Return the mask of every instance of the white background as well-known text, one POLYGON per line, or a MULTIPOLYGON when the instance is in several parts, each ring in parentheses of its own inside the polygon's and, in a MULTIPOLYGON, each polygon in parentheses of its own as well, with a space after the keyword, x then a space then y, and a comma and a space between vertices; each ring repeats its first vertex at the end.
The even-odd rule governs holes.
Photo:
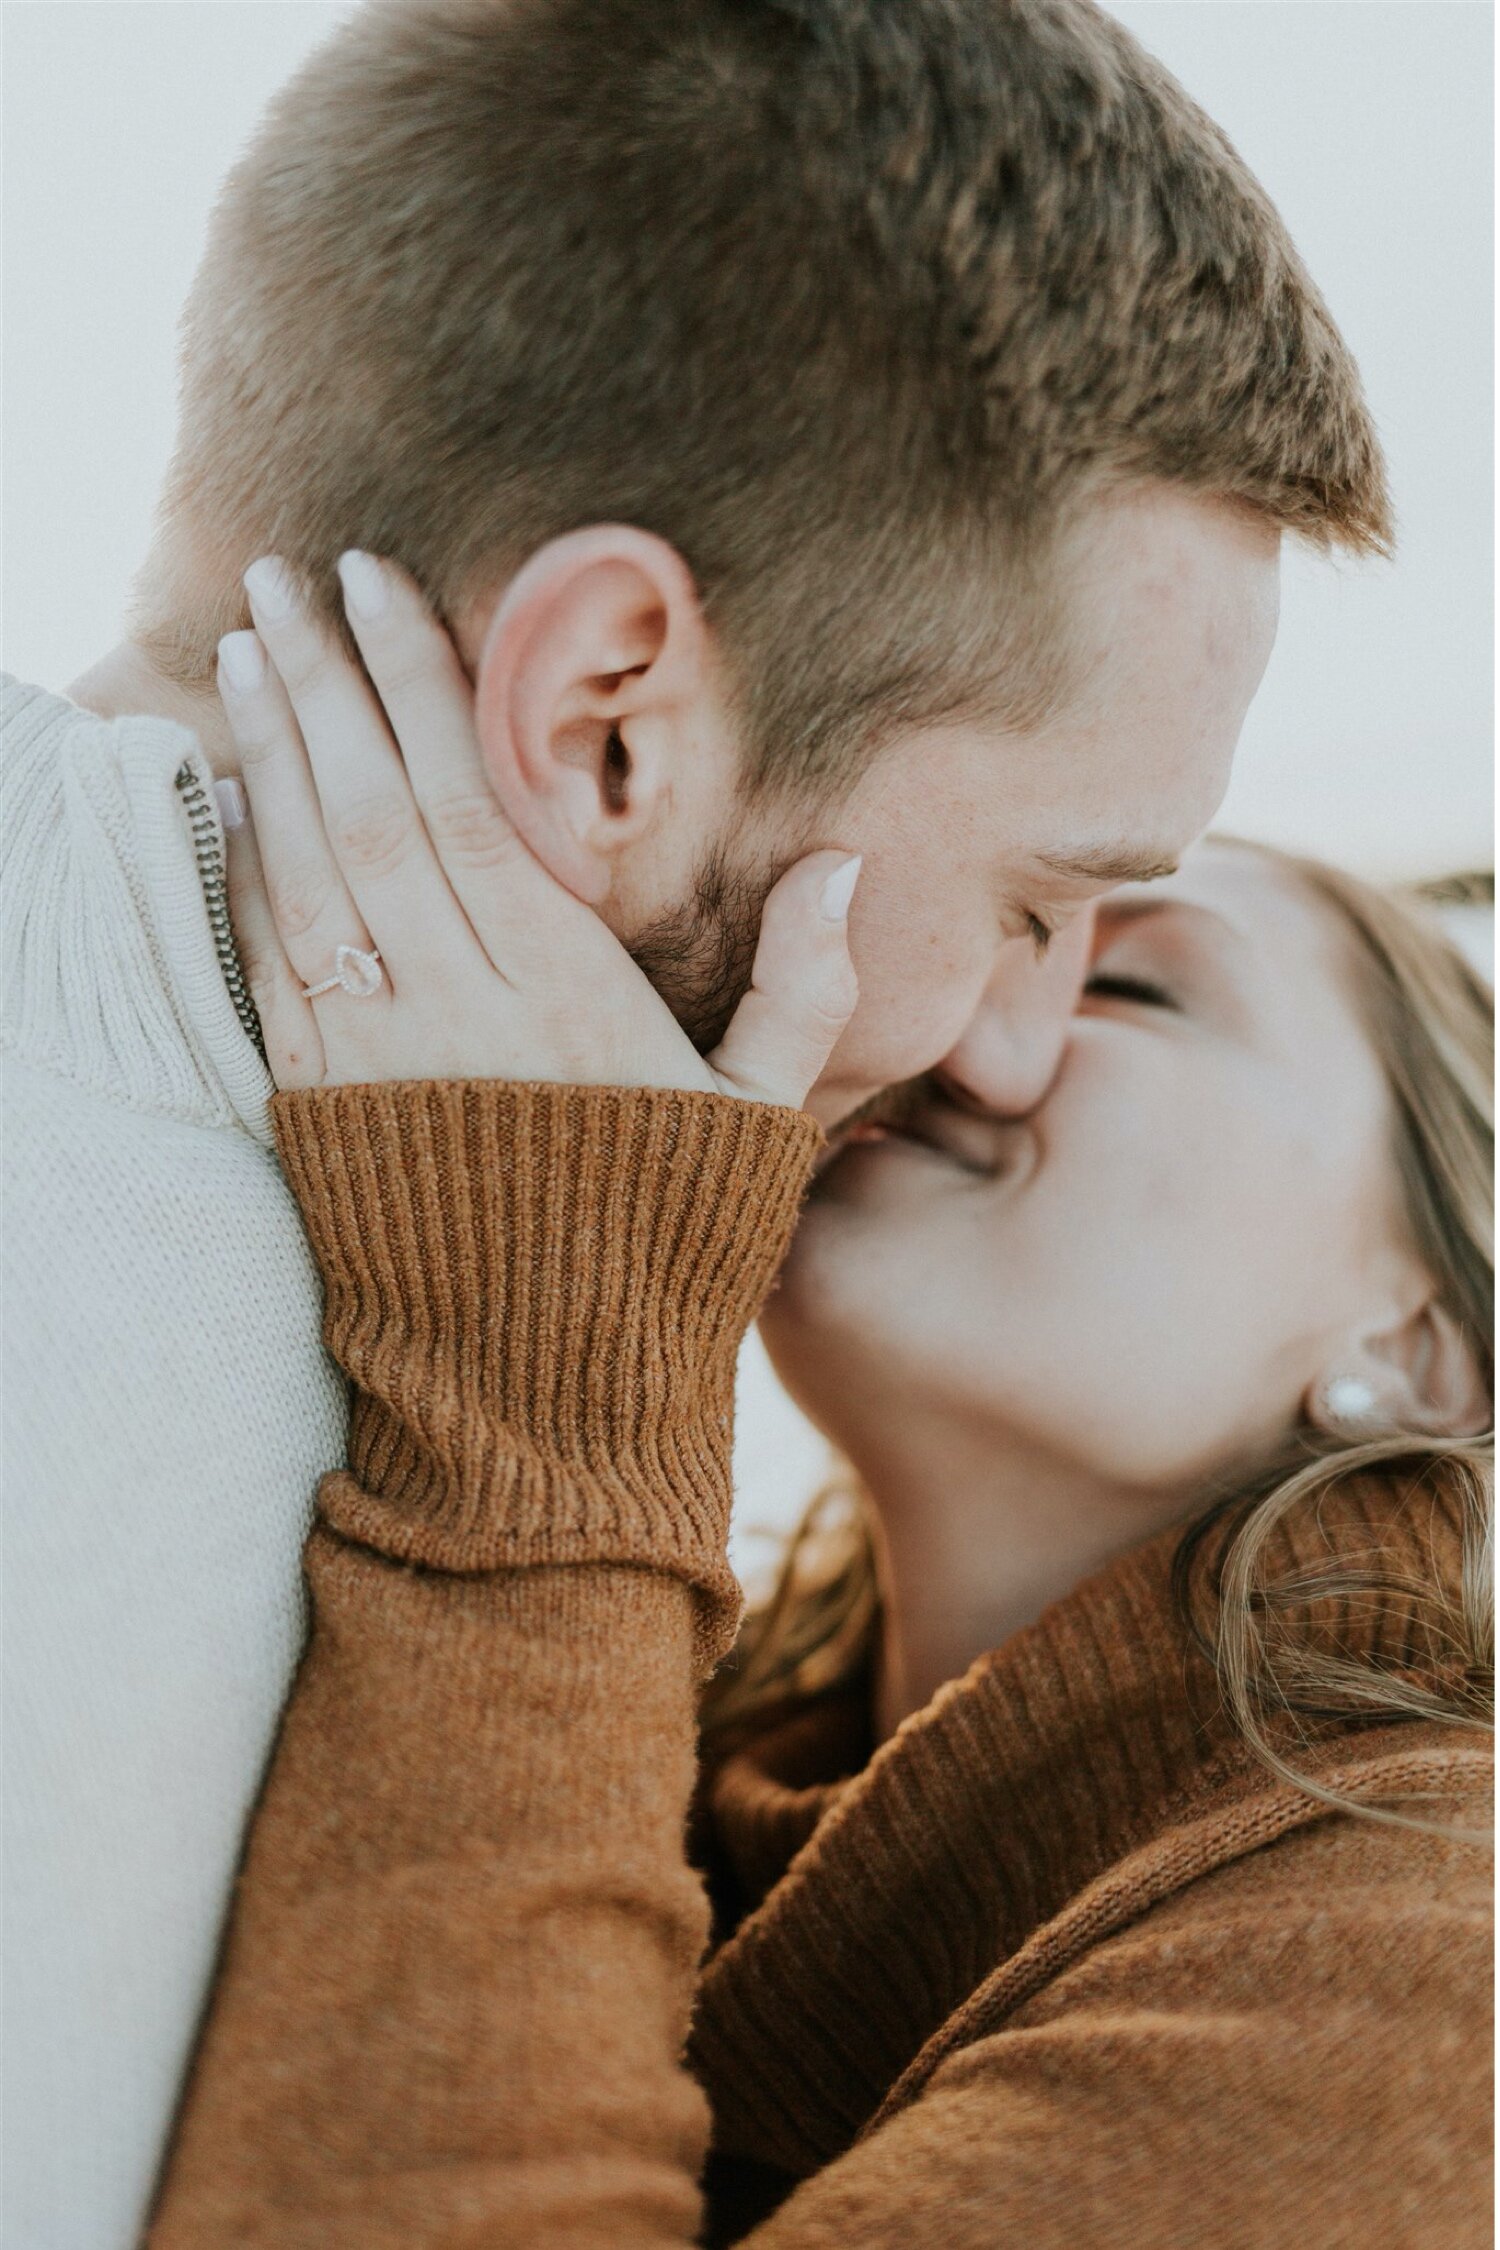
MULTIPOLYGON (((1289 554, 1280 641, 1245 733, 1223 826, 1317 850, 1374 874, 1425 875, 1491 863, 1491 15, 1483 0, 1132 0, 1114 10, 1222 124, 1276 200, 1358 359, 1390 459, 1402 537, 1395 563, 1348 565, 1289 554)), ((5 11, 4 659, 8 670, 62 688, 117 639, 127 579, 142 555, 172 428, 174 328, 216 184, 270 93, 344 10, 291 0, 11 0, 5 11)), ((742 1514, 748 1523, 784 1521, 810 1487, 821 1452, 750 1354, 741 1415, 742 1514)))

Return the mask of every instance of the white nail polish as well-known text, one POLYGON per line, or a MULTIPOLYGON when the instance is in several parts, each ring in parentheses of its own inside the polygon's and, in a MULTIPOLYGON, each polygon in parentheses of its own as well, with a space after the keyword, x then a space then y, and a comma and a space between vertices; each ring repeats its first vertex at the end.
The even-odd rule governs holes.
POLYGON ((225 635, 218 644, 218 657, 221 670, 230 687, 245 692, 253 691, 263 683, 265 676, 265 658, 261 643, 254 632, 242 631, 225 635))
POLYGON ((337 567, 344 590, 347 608, 359 616, 373 619, 389 607, 390 591, 388 579, 376 558, 361 550, 348 550, 339 557, 337 567))
POLYGON ((296 590, 290 575, 277 557, 264 557, 257 560, 244 574, 243 583, 257 610, 267 621, 278 622, 290 616, 297 606, 296 590))
POLYGON ((862 856, 856 856, 847 860, 828 877, 823 887, 820 901, 821 911, 825 919, 834 922, 844 921, 847 917, 862 866, 862 856))
POLYGON ((215 782, 214 791, 220 814, 221 822, 225 830, 237 830, 244 825, 248 816, 248 804, 243 785, 237 777, 226 777, 215 782))

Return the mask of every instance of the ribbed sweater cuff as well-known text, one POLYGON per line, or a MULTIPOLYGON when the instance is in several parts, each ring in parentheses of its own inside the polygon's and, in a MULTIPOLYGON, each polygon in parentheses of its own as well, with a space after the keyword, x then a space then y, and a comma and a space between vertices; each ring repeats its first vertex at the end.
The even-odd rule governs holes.
POLYGON ((403 1561, 454 1572, 604 1562, 669 1570, 701 1590, 701 1655, 710 1664, 730 1644, 740 1600, 726 1557, 736 1351, 784 1256, 820 1133, 802 1112, 683 1091, 435 1081, 344 1086, 276 1095, 271 1109, 279 1150, 326 1284, 325 1343, 354 1386, 348 1469, 323 1481, 321 1511, 335 1531, 403 1561))

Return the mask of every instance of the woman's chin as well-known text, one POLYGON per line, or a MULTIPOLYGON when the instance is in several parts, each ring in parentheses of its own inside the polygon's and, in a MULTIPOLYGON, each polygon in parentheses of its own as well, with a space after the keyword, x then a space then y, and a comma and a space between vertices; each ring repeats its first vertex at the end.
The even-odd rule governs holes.
POLYGON ((843 1211, 813 1204, 805 1211, 773 1291, 760 1317, 760 1331, 779 1378, 801 1407, 822 1425, 829 1399, 867 1394, 870 1365, 889 1356, 892 1342, 884 1316, 892 1305, 892 1278, 865 1232, 843 1211))
POLYGON ((819 1308, 822 1301, 826 1320, 826 1256, 816 1240, 816 1228, 809 1215, 804 1215, 759 1319, 759 1327, 773 1356, 783 1350, 795 1350, 795 1339, 809 1332, 816 1334, 820 1326, 819 1308))
POLYGON ((846 1453, 851 1438, 859 1431, 861 1402, 869 1398, 869 1386, 858 1343, 837 1325, 804 1320, 797 1299, 776 1294, 760 1317, 760 1335, 780 1386, 804 1418, 835 1448, 846 1453))
POLYGON ((848 1146, 815 1180, 761 1324, 769 1334, 824 1353, 875 1349, 888 1328, 910 1317, 911 1273, 942 1265, 943 1195, 952 1168, 927 1149, 892 1141, 848 1146))

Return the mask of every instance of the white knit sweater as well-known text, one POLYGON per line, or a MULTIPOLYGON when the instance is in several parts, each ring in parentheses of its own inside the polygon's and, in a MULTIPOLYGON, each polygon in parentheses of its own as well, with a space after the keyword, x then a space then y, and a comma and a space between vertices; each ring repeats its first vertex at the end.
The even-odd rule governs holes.
POLYGON ((344 1455, 345 1393, 319 1342, 320 1294, 298 1214, 275 1161, 266 1110, 272 1082, 231 996, 232 944, 213 881, 223 847, 206 758, 191 733, 154 717, 102 721, 55 696, 8 680, 3 685, 3 1033, 6 1105, 4 1583, 4 2242, 8 2250, 126 2250, 137 2238, 205 1993, 245 1823, 301 1641, 299 1551, 317 1478, 344 1455))

